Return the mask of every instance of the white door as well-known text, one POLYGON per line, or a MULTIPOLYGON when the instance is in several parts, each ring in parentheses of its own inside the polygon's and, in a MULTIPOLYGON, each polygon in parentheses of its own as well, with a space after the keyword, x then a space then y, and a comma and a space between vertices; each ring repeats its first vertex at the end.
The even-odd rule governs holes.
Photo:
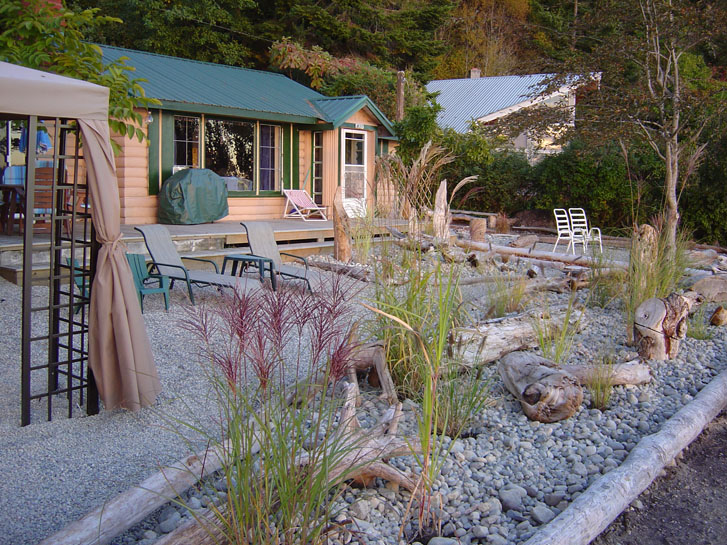
POLYGON ((343 130, 342 169, 342 187, 344 208, 350 217, 362 217, 366 215, 366 132, 343 130))

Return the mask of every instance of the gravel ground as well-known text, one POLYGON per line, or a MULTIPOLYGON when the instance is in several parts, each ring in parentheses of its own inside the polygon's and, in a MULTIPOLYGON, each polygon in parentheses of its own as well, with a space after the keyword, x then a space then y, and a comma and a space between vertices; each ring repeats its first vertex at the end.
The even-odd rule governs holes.
MULTIPOLYGON (((593 481, 620 464, 640 438, 654 432, 727 365, 727 328, 713 329, 714 337, 706 342, 687 338, 676 360, 650 363, 655 380, 643 387, 616 387, 607 410, 589 409, 588 393, 580 411, 568 420, 552 424, 531 423, 523 414, 517 402, 505 391, 497 377, 492 380, 494 404, 475 419, 466 437, 455 442, 436 487, 444 502, 439 514, 446 543, 487 543, 499 545, 521 543, 561 511, 593 481)), ((164 414, 214 421, 216 408, 208 397, 209 388, 189 346, 189 334, 178 328, 186 295, 178 288, 173 289, 171 311, 165 314, 161 297, 147 297, 145 318, 164 390, 156 406, 136 414, 119 411, 94 416, 43 422, 38 414, 33 425, 19 428, 19 288, 0 280, 0 297, 3 307, 0 323, 8 333, 3 344, 0 383, 2 404, 0 444, 4 454, 0 466, 6 476, 0 488, 0 544, 34 544, 190 451, 177 432, 166 429, 164 414)), ((343 496, 344 516, 354 517, 366 543, 394 544, 410 495, 381 483, 369 490, 350 489, 343 496)), ((582 362, 609 351, 623 361, 631 356, 618 308, 586 309, 587 326, 577 337, 570 363, 582 362)), ((181 517, 174 508, 166 508, 136 530, 118 539, 116 543, 149 545, 161 534, 175 526, 181 517)), ((386 409, 372 397, 363 409, 372 422, 386 409)), ((412 405, 407 403, 400 433, 410 433, 414 425, 412 405)), ((408 472, 415 465, 410 458, 393 458, 391 463, 408 472)), ((200 298, 212 301, 218 296, 215 289, 204 289, 200 298)), ((471 287, 466 297, 476 297, 482 288, 471 287)), ((566 296, 555 296, 552 303, 563 302, 566 296)))

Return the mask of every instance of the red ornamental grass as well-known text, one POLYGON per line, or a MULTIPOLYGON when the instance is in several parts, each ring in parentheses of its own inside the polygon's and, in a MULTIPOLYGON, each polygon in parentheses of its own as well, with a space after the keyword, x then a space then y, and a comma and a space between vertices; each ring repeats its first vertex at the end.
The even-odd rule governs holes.
POLYGON ((355 293, 352 289, 353 281, 334 275, 320 292, 313 294, 293 285, 283 285, 276 291, 261 289, 246 293, 234 292, 220 297, 218 304, 213 307, 204 304, 189 308, 187 316, 181 323, 183 328, 193 333, 201 343, 206 361, 211 361, 220 372, 234 393, 247 382, 247 373, 252 371, 264 393, 271 385, 271 380, 276 376, 285 381, 284 365, 294 365, 298 381, 302 375, 326 373, 335 381, 344 377, 355 348, 350 341, 353 324, 351 319, 352 305, 348 302, 355 293))

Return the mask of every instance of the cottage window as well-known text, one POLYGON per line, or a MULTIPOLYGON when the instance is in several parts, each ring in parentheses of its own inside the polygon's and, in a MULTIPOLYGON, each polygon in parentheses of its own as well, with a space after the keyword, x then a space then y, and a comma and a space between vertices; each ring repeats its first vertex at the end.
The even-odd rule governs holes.
POLYGON ((260 158, 259 177, 260 175, 260 191, 279 191, 282 174, 282 132, 281 127, 277 126, 260 124, 260 144, 259 148, 260 158))
POLYGON ((195 117, 179 116, 174 116, 174 161, 173 172, 187 168, 197 168, 199 165, 199 118, 195 117))
POLYGON ((226 179, 229 190, 238 191, 254 191, 255 122, 232 121, 207 118, 205 122, 205 167, 211 170, 226 179))

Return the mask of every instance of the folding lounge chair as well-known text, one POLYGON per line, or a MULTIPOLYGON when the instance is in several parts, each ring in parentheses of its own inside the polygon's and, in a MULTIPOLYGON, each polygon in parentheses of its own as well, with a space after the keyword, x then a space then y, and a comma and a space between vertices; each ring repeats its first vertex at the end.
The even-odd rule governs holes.
POLYGON ((584 253, 585 251, 585 239, 580 232, 574 233, 572 229, 568 213, 565 209, 555 209, 553 210, 556 222, 557 234, 557 238, 553 250, 554 253, 558 245, 561 240, 568 240, 568 245, 566 249, 566 254, 570 249, 575 255, 575 243, 580 242, 584 247, 584 253))
POLYGON ((299 218, 305 221, 328 221, 325 212, 325 207, 318 206, 305 190, 299 190, 287 189, 289 190, 282 190, 287 199, 285 209, 284 218, 299 218))
POLYGON ((254 256, 264 257, 272 260, 273 265, 271 282, 275 290, 277 277, 301 280, 305 282, 308 290, 312 291, 310 283, 308 279, 308 266, 307 261, 303 258, 292 254, 279 251, 275 240, 273 231, 269 224, 265 222, 251 222, 247 224, 240 222, 246 232, 251 252, 254 256), (301 276, 299 269, 282 263, 281 255, 285 255, 302 262, 305 268, 305 273, 301 276))
POLYGON ((167 229, 162 225, 146 225, 135 227, 143 236, 146 246, 152 259, 152 263, 158 274, 168 276, 171 280, 172 288, 175 280, 182 280, 186 283, 191 304, 195 304, 192 285, 226 287, 244 289, 260 286, 256 279, 253 285, 247 284, 246 280, 231 276, 221 275, 216 264, 212 260, 188 257, 180 258, 167 229), (216 272, 188 269, 183 263, 182 259, 211 263, 216 272))
POLYGON ((586 214, 583 208, 569 208, 568 213, 570 218, 571 228, 574 234, 578 236, 582 236, 585 242, 585 248, 587 248, 587 244, 592 241, 598 241, 600 250, 602 253, 602 248, 601 233, 599 228, 593 227, 589 228, 586 214))

